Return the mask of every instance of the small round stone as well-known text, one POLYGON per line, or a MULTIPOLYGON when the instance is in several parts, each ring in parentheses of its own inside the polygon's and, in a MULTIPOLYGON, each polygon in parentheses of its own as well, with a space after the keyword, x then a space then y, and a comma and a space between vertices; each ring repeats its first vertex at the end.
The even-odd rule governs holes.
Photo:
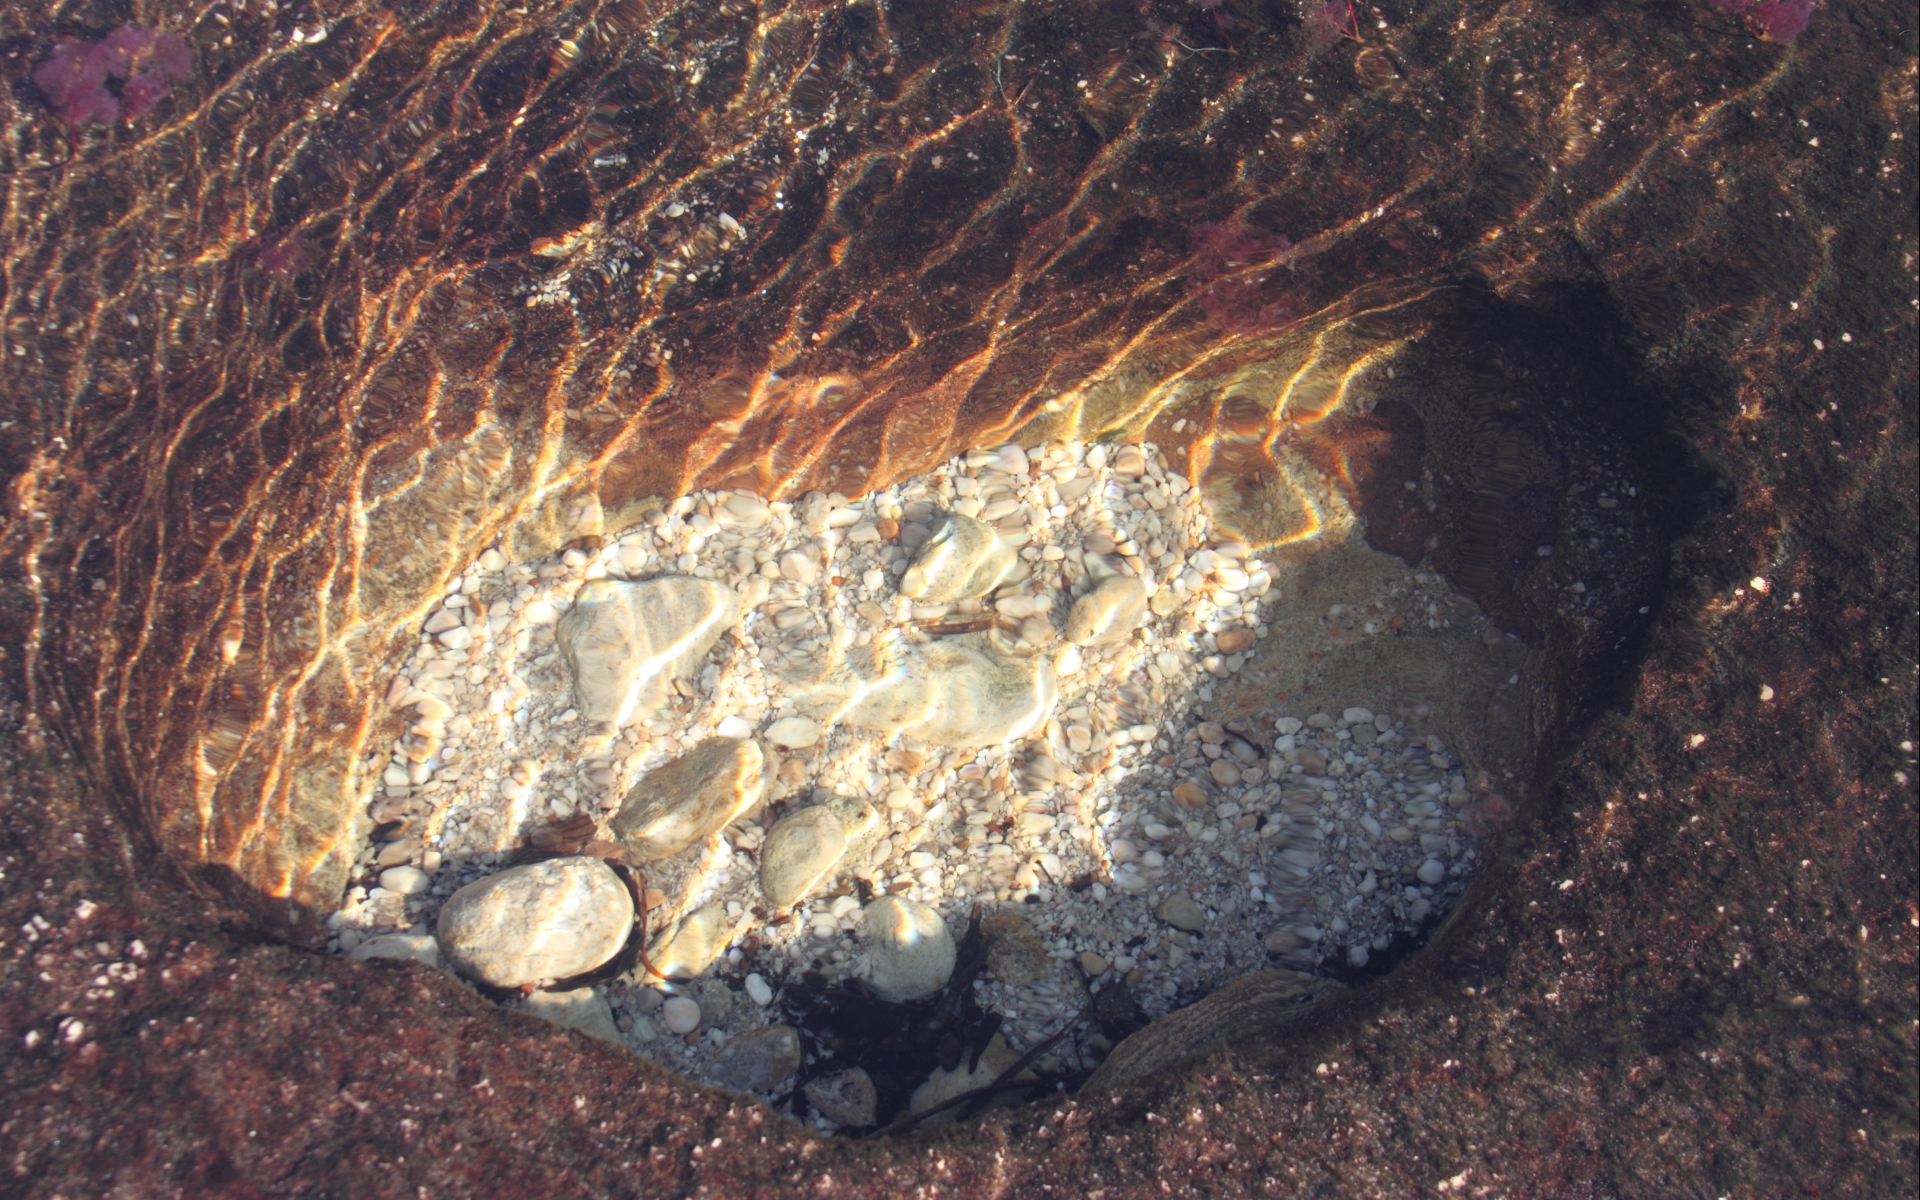
POLYGON ((820 740, 823 730, 818 722, 803 716, 782 718, 769 726, 765 736, 770 743, 782 749, 801 749, 813 746, 820 740))
POLYGON ((1443 882, 1446 876, 1446 868, 1438 859, 1429 858, 1420 865, 1416 872, 1416 877, 1424 884, 1431 886, 1437 885, 1443 882))
POLYGON ((1156 915, 1161 921, 1187 932, 1200 932, 1205 926, 1205 913, 1198 903, 1184 893, 1174 893, 1161 902, 1156 911, 1156 915))
POLYGON ((389 891, 403 895, 417 895, 425 892, 431 887, 431 879, 426 872, 417 867, 407 865, 388 867, 379 874, 380 885, 389 891))
POLYGON ((690 1034, 698 1028, 702 1019, 701 1009, 695 1001, 685 996, 674 996, 666 1000, 661 1009, 662 1018, 667 1028, 672 1032, 679 1035, 690 1034))

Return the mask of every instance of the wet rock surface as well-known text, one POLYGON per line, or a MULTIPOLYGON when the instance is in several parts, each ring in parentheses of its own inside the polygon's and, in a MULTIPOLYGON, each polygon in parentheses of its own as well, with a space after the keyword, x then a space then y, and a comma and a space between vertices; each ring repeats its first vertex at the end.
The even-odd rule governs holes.
MULTIPOLYGON (((323 304, 275 274, 229 263, 232 302, 168 327, 235 356, 223 371, 14 309, 1 450, 20 513, 4 536, 4 806, 0 992, 8 1162, 46 1194, 539 1195, 562 1176, 586 1195, 699 1190, 772 1195, 828 1172, 846 1193, 1256 1193, 1270 1182, 1322 1194, 1655 1195, 1789 1192, 1815 1172, 1833 1194, 1911 1194, 1914 976, 1913 582, 1911 285, 1886 215, 1911 208, 1917 128, 1904 96, 1914 59, 1910 19, 1884 5, 1821 10, 1793 47, 1763 45, 1711 10, 1491 11, 1443 5, 1384 13, 1378 42, 1336 45, 1301 84, 1304 50, 1237 27, 1238 53, 1182 57, 1166 87, 1200 105, 1266 54, 1291 55, 1241 160, 1280 178, 1218 187, 1297 236, 1345 228, 1298 278, 1331 294, 1378 276, 1440 271, 1559 325, 1570 344, 1622 356, 1660 405, 1644 421, 1684 484, 1696 454, 1712 462, 1711 487, 1681 493, 1673 577, 1595 723, 1578 731, 1560 774, 1510 824, 1468 901, 1423 956, 1286 1030, 1096 1099, 1064 1099, 907 1142, 824 1143, 621 1052, 516 1018, 421 962, 350 963, 258 941, 300 895, 326 893, 325 855, 345 818, 314 802, 294 821, 260 781, 298 779, 304 796, 340 795, 357 720, 324 599, 338 562, 313 531, 359 520, 352 488, 392 489, 367 547, 365 596, 428 594, 474 545, 437 553, 419 531, 530 481, 532 466, 473 412, 495 395, 514 438, 597 428, 533 370, 572 327, 513 294, 528 324, 483 344, 486 384, 435 386, 433 355, 382 357, 350 431, 302 389, 330 348, 323 304), (307 735, 262 751, 267 705, 323 695, 307 735), (1395 148, 1330 167, 1320 145, 1395 148), (285 844, 256 841, 266 812, 287 829, 285 844), (181 673, 218 670, 217 682, 190 692, 181 673), (1578 73, 1579 92, 1534 86, 1578 73)), ((41 186, 8 238, 21 298, 43 285, 120 331, 133 305, 208 295, 210 242, 131 273, 163 287, 111 289, 47 272, 102 258, 126 228, 188 238, 124 172, 188 170, 172 141, 93 129, 41 186)), ((1037 208, 1034 255, 1087 286, 1058 288, 1062 316, 1099 322, 1104 265, 1179 261, 1199 158, 1112 187, 1058 191, 1135 205, 1080 227, 1145 249, 1069 260, 1052 253, 1071 222, 1037 208)), ((298 109, 354 69, 380 26, 348 14, 281 79, 298 109)), ((1034 33, 1094 95, 1052 95, 1117 134, 1100 38, 1034 33)), ((234 46, 176 89, 237 87, 283 32, 252 11, 235 19, 234 46)), ((1383 476, 1376 528, 1432 538, 1417 459, 1383 476)), ((992 39, 959 10, 888 32, 915 63, 992 39)), ((416 239, 426 275, 448 278, 433 204, 403 204, 367 227, 416 239)), ((17 93, 6 98, 27 159, 67 157, 66 132, 17 93)), ((1035 168, 1073 173, 1094 151, 1088 121, 1024 129, 1059 140, 1035 168)), ((822 353, 865 362, 901 326, 875 318, 821 338, 822 353)), ((404 255, 373 255, 342 241, 337 268, 408 293, 404 255)), ((281 147, 282 106, 262 99, 214 118, 250 123, 249 144, 281 147)), ((485 144, 512 154, 511 106, 470 110, 485 144)), ((675 494, 664 465, 626 473, 629 491, 675 494)), ((1199 9, 1166 14, 1189 47, 1215 26, 1199 9)), ((547 238, 482 205, 503 246, 547 238)), ((919 360, 901 360, 899 395, 926 396, 919 360)), ((925 208, 927 162, 904 175, 914 212, 925 208)), ((479 313, 489 301, 456 288, 432 299, 479 313)), ((856 237, 847 271, 890 260, 856 237)), ((427 57, 422 43, 398 33, 380 53, 427 57)))
POLYGON ((573 977, 598 967, 616 954, 625 942, 634 920, 633 904, 625 885, 604 863, 585 857, 571 857, 510 869, 469 884, 453 894, 439 912, 436 936, 444 959, 457 971, 495 987, 511 987, 573 977))
POLYGON ((571 671, 579 714, 585 720, 623 726, 655 714, 669 697, 674 680, 691 675, 724 630, 739 621, 740 597, 725 585, 702 579, 671 577, 637 582, 598 580, 583 586, 573 606, 558 620, 555 637, 571 671))
POLYGON ((770 782, 767 755, 756 740, 718 737, 704 740, 686 754, 644 776, 626 795, 608 827, 633 863, 645 864, 677 854, 756 808, 765 796, 770 782))
POLYGON ((823 682, 803 704, 820 716, 872 731, 910 734, 935 745, 966 748, 998 744, 1022 737, 1039 727, 1052 711, 1055 692, 1054 664, 1047 657, 1007 654, 988 634, 971 633, 927 643, 885 646, 849 665, 847 671, 823 682))

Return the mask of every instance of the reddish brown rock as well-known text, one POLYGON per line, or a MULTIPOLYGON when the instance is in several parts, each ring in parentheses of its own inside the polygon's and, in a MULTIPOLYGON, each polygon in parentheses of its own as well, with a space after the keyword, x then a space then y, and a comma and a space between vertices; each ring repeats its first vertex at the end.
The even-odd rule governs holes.
MULTIPOLYGON (((10 509, 0 528, 0 1031, 1 1144, 16 1188, 47 1195, 784 1195, 801 1179, 859 1195, 1540 1195, 1911 1194, 1915 891, 1914 376, 1910 214, 1915 182, 1911 15, 1883 4, 1821 9, 1792 47, 1764 44, 1712 7, 1389 8, 1312 61, 1292 16, 1229 3, 1234 54, 1198 7, 850 5, 826 16, 776 2, 756 12, 763 49, 704 59, 695 112, 685 47, 731 45, 743 16, 716 6, 659 6, 659 51, 613 9, 594 38, 485 5, 397 25, 374 8, 329 10, 327 37, 288 57, 285 25, 254 5, 196 47, 166 129, 69 131, 25 88, 7 94, 12 170, 0 448, 10 509), (1542 587, 1575 546, 1536 553, 1576 503, 1533 486, 1600 420, 1656 482, 1635 512, 1672 571, 1640 624, 1585 652, 1599 666, 1563 711, 1589 714, 1491 849, 1474 892, 1428 951, 1316 1017, 1110 1096, 1004 1111, 912 1140, 829 1141, 481 996, 424 963, 330 959, 297 947, 349 875, 363 758, 400 732, 381 674, 412 649, 428 604, 486 544, 555 548, 698 484, 855 493, 983 440, 1097 431, 1174 373, 1196 393, 1312 341, 1327 357, 1289 380, 1285 412, 1234 391, 1178 434, 1208 494, 1249 506, 1275 499, 1276 454, 1347 470, 1377 544, 1433 561, 1507 626, 1555 647, 1577 641, 1578 593, 1542 587), (1263 279, 1184 298, 1199 221, 1298 243, 1263 279), (1391 364, 1406 383, 1367 425, 1313 408, 1391 364), (1429 370, 1475 386, 1470 413, 1416 409, 1429 370), (298 273, 261 270, 248 249, 298 234, 314 247, 298 273), (1552 369, 1583 380, 1554 415, 1513 403, 1552 369)), ((1623 527, 1592 488, 1591 538, 1623 527)))

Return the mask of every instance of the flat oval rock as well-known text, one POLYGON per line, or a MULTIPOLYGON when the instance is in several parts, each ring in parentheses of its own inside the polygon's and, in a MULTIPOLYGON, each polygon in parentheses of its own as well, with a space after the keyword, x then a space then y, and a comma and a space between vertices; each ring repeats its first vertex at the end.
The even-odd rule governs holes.
POLYGON ((869 980, 874 991, 885 1000, 899 1002, 919 1000, 940 990, 954 973, 957 947, 939 911, 909 898, 888 896, 866 905, 865 918, 869 939, 869 980))
POLYGON ((1205 924, 1205 912, 1198 903, 1184 893, 1174 893, 1165 898, 1158 907, 1155 915, 1162 921, 1178 929, 1189 932, 1201 932, 1205 924))
POLYGON ((1043 725, 1053 708, 1056 684, 1055 666, 1047 656, 1015 656, 1002 653, 985 633, 971 633, 920 644, 876 643, 861 650, 866 656, 809 691, 801 704, 818 717, 888 734, 907 734, 933 744, 961 748, 994 745, 1019 739, 1043 725))
POLYGON ((692 676, 722 632, 740 620, 741 598, 732 588, 714 581, 678 576, 631 582, 600 578, 586 583, 556 626, 556 640, 573 679, 575 706, 583 720, 624 726, 657 713, 669 697, 672 680, 692 676))
POLYGON ((680 852, 757 808, 768 792, 768 755, 755 740, 714 737, 700 742, 683 755, 646 774, 630 789, 608 827, 634 864, 654 862, 680 852))
POLYGON ((1074 603, 1067 622, 1066 637, 1068 641, 1085 646, 1103 645, 1123 640, 1138 626, 1147 606, 1148 594, 1145 584, 1135 576, 1115 575, 1107 578, 1074 603))
POLYGON ((852 849, 857 850, 882 827, 877 810, 861 801, 840 798, 799 810, 784 817, 767 832, 761 851, 761 886, 769 902, 779 910, 791 907, 831 875, 852 849))
POLYGON ((690 980, 703 974, 727 947, 736 932, 737 924, 728 920, 722 905, 717 902, 699 908, 656 937, 648 949, 646 958, 653 971, 645 976, 649 980, 690 980))
POLYGON ((950 514, 924 545, 903 576, 898 589, 901 595, 928 603, 946 603, 983 596, 994 589, 1016 561, 1014 548, 1000 538, 992 525, 957 513, 950 514))
POLYGON ((593 988, 587 987, 563 992, 537 991, 529 994, 522 1003, 525 1011, 557 1024, 565 1026, 624 1048, 629 1045, 619 1031, 607 1000, 593 988))
POLYGON ((436 938, 448 963, 461 973, 496 987, 515 987, 578 975, 603 965, 622 948, 632 927, 634 912, 631 896, 617 875, 604 862, 588 857, 568 857, 517 867, 472 882, 450 896, 437 918, 436 938))
POLYGON ((720 1086, 746 1091, 769 1092, 797 1071, 802 1063, 801 1043, 797 1031, 787 1025, 774 1025, 738 1036, 729 1042, 714 1064, 713 1077, 720 1086))

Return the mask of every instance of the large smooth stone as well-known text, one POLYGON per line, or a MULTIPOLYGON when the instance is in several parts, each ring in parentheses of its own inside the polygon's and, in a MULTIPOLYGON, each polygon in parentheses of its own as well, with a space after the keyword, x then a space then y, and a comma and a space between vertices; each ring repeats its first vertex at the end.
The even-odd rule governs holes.
POLYGON ((972 633, 919 644, 890 643, 862 649, 864 655, 807 692, 799 704, 814 716, 888 734, 904 733, 934 744, 953 747, 981 747, 1015 740, 1044 725, 1055 700, 1055 666, 1046 656, 1011 656, 996 649, 987 633, 972 633))
POLYGON ((895 1002, 918 1000, 939 991, 954 973, 957 947, 941 915, 928 905, 906 898, 888 896, 870 903, 864 911, 869 938, 869 983, 881 998, 895 1002))
POLYGON ((859 800, 837 798, 826 803, 797 810, 776 823, 767 833, 761 849, 761 886, 769 902, 778 909, 790 908, 833 874, 852 849, 856 855, 883 827, 877 809, 859 800))
POLYGON ((744 1034, 730 1041, 713 1066, 713 1078, 722 1086, 746 1091, 769 1092, 800 1068, 802 1061, 800 1037, 794 1029, 785 1025, 775 1025, 744 1034))
POLYGON ((1124 640, 1138 626, 1147 606, 1148 593, 1144 583, 1137 576, 1115 575, 1104 580, 1075 603, 1069 615, 1066 630, 1066 640, 1084 646, 1096 646, 1124 640))
POLYGON ((648 948, 646 958, 654 971, 647 979, 691 980, 704 973, 733 940, 739 924, 728 920, 722 905, 717 902, 699 908, 657 936, 648 948))
POLYGON ((985 595, 996 587, 1016 561, 1015 549, 1000 538, 992 525, 958 514, 950 514, 944 524, 932 534, 903 576, 898 590, 903 596, 929 603, 946 603, 985 595))
POLYGON ((495 987, 514 987, 578 975, 603 965, 623 947, 634 921, 632 897, 618 876, 599 859, 576 856, 516 867, 476 881, 456 891, 443 906, 437 919, 436 938, 449 964, 463 974, 495 987))
POLYGON ((717 737, 704 740, 681 756, 647 774, 630 789, 608 827, 633 863, 644 864, 676 854, 756 809, 766 795, 769 786, 767 754, 755 740, 717 737))
POLYGON ((741 604, 738 593, 721 583, 689 577, 666 577, 638 582, 598 579, 584 584, 571 608, 558 621, 555 637, 573 678, 575 706, 584 720, 625 726, 658 712, 669 697, 672 679, 692 677, 722 632, 739 621, 741 604))
POLYGON ((562 992, 537 991, 529 994, 523 1002, 525 1011, 542 1018, 625 1048, 628 1044, 619 1031, 607 1000, 591 987, 562 992))

